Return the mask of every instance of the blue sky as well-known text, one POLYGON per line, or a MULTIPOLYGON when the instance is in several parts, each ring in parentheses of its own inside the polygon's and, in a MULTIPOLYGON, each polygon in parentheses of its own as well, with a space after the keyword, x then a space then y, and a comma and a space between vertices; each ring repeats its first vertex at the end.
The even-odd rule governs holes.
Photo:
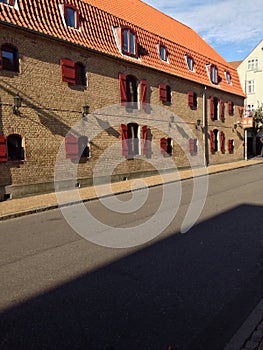
POLYGON ((184 24, 190 27, 196 32, 211 46, 227 61, 234 61, 243 60, 259 43, 263 39, 262 14, 262 0, 210 0, 209 2, 206 0, 141 0, 184 24))

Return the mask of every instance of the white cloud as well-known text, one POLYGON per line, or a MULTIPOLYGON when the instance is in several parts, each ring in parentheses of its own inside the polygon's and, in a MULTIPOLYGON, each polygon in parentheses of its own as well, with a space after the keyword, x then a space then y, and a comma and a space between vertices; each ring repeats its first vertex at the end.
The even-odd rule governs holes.
POLYGON ((164 3, 156 0, 142 0, 145 2, 165 13, 195 30, 205 40, 212 46, 216 47, 234 44, 239 46, 241 52, 244 46, 248 47, 248 51, 255 47, 262 39, 262 15, 261 11, 262 5, 262 0, 255 0, 251 1, 245 0, 212 0, 208 2, 204 0, 195 1, 191 0, 166 0, 164 3))

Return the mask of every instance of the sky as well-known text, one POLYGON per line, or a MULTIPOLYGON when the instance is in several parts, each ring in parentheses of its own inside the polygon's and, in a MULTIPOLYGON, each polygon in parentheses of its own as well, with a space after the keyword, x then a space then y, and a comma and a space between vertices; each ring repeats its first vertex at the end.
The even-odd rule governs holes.
POLYGON ((146 3, 184 24, 190 27, 196 32, 215 50, 228 62, 243 60, 260 42, 263 38, 262 11, 262 0, 167 0, 141 0, 146 3))

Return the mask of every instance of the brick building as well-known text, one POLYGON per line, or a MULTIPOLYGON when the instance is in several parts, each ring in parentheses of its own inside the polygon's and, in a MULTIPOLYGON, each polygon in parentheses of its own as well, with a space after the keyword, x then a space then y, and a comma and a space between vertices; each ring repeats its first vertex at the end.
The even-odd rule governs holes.
POLYGON ((87 185, 92 183, 92 175, 97 161, 105 150, 118 142, 118 148, 104 162, 104 169, 110 168, 117 151, 121 158, 110 179, 115 180, 149 174, 156 170, 148 160, 155 157, 174 161, 177 167, 189 167, 189 157, 195 157, 203 149, 206 164, 211 164, 242 159, 244 150, 242 130, 238 127, 240 118, 239 110, 243 105, 244 97, 236 70, 221 57, 191 29, 138 0, 117 0, 113 1, 91 0, 0 0, 0 146, 0 198, 17 197, 35 193, 52 191, 54 186, 54 168, 58 152, 62 143, 65 161, 69 164, 79 163, 76 184, 87 185), (190 132, 183 131, 176 122, 182 120, 190 132), (178 139, 168 132, 170 127, 177 128, 178 139), (188 144, 187 151, 182 148, 180 138, 188 144), (149 147, 149 140, 157 147, 149 147))

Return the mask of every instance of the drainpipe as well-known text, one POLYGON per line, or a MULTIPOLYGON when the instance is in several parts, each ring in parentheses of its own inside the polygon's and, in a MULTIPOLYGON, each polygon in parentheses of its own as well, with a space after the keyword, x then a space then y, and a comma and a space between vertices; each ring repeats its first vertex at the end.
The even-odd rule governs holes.
POLYGON ((207 130, 206 119, 207 121, 206 114, 206 91, 207 87, 205 86, 204 85, 203 96, 203 125, 202 132, 203 138, 204 156, 204 165, 206 168, 208 164, 207 157, 207 139, 206 141, 207 130))

